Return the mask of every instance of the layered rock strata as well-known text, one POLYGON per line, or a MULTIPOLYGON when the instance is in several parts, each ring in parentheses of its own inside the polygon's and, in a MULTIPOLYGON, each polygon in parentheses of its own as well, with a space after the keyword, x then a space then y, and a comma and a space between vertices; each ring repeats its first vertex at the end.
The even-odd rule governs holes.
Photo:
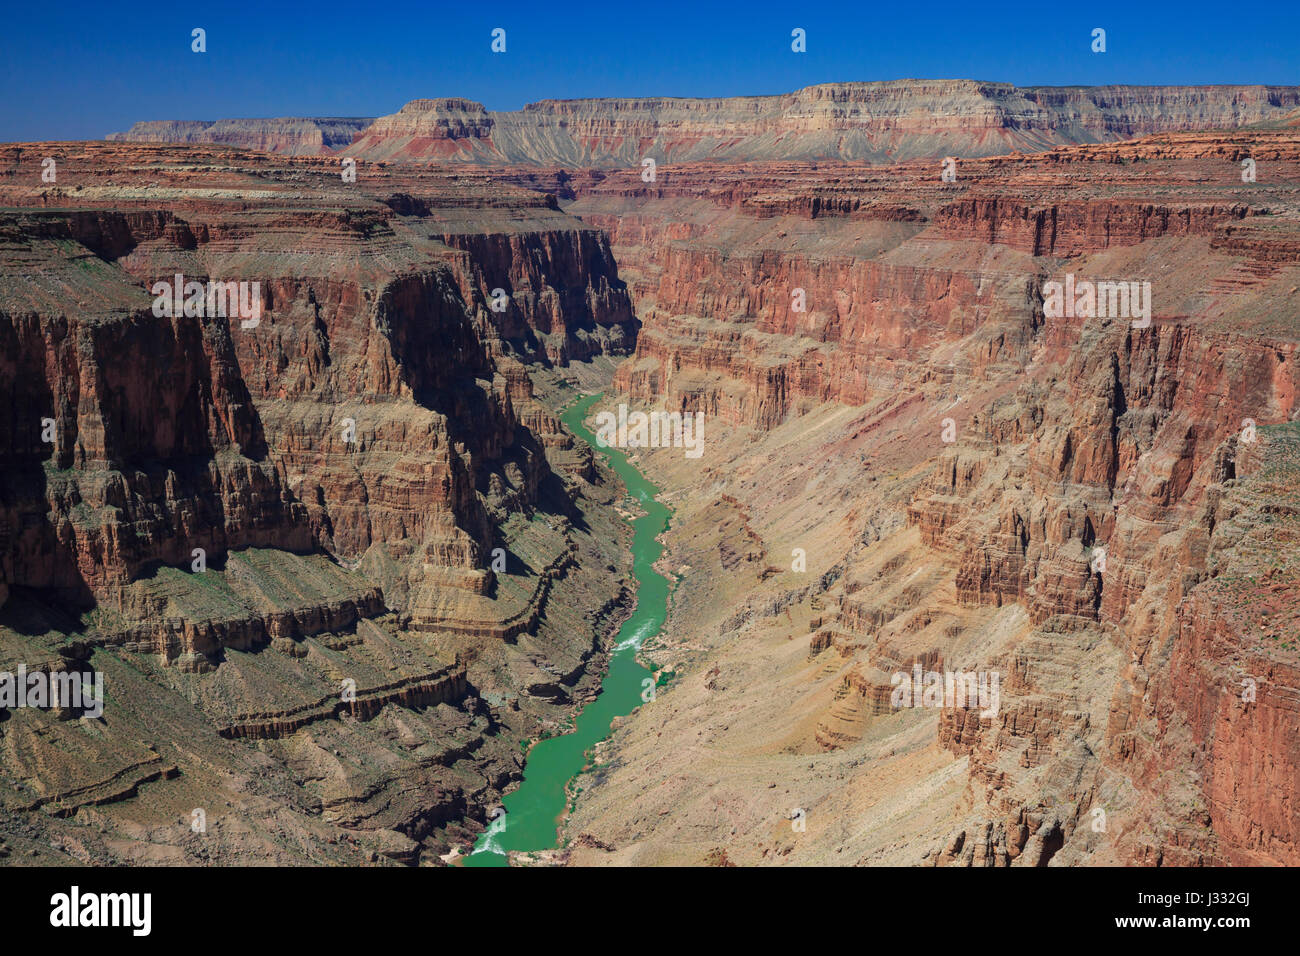
POLYGON ((614 734, 569 826, 576 862, 742 862, 976 865, 1295 863, 1295 804, 1286 796, 1296 760, 1296 571, 1287 557, 1295 510, 1285 500, 1296 462, 1297 330, 1300 140, 1285 130, 1183 134, 959 162, 956 182, 942 182, 940 165, 698 164, 664 168, 653 187, 622 171, 583 186, 565 208, 608 231, 643 321, 635 356, 617 371, 618 401, 706 413, 707 450, 697 463, 670 449, 644 451, 640 462, 680 505, 664 561, 681 575, 665 645, 652 656, 674 682, 614 734), (891 693, 916 665, 937 674, 998 675, 998 700, 896 707, 891 693), (1150 315, 1047 309, 1049 283, 1149 282, 1150 315), (777 574, 733 560, 739 514, 777 574), (1254 182, 1242 176, 1244 158, 1255 158, 1254 182), (684 741, 669 755, 655 741, 684 741))
POLYGON ((706 99, 664 97, 544 100, 515 111, 490 111, 478 102, 452 97, 418 99, 358 130, 350 145, 337 142, 351 120, 227 120, 216 123, 144 122, 113 138, 137 141, 214 142, 291 152, 311 152, 319 129, 320 149, 343 146, 348 155, 379 161, 496 164, 522 163, 577 168, 637 168, 649 157, 660 163, 834 159, 848 161, 891 162, 919 158, 996 155, 1016 150, 1036 152, 1061 144, 1106 142, 1171 131, 1225 129, 1282 121, 1300 105, 1300 89, 1268 86, 1018 88, 1010 84, 964 80, 899 80, 895 81, 823 84, 781 95, 706 99))
POLYGON ((372 118, 276 118, 272 119, 231 119, 215 121, 138 121, 127 132, 109 134, 106 139, 113 142, 144 143, 177 143, 201 145, 221 144, 293 155, 316 155, 347 147, 355 135, 373 123, 372 118))
POLYGON ((529 371, 632 347, 636 322, 603 235, 560 212, 553 199, 470 176, 358 166, 355 179, 336 160, 292 159, 225 147, 60 143, 55 183, 41 180, 45 144, 0 150, 0 335, 5 341, 0 383, 9 410, 0 429, 0 670, 83 667, 104 676, 103 719, 27 707, 0 713, 3 824, 81 862, 284 862, 437 861, 453 842, 468 840, 519 773, 518 740, 558 726, 595 682, 608 634, 625 608, 623 529, 608 502, 618 488, 535 395, 529 371), (212 824, 206 832, 190 828, 196 806, 212 824))

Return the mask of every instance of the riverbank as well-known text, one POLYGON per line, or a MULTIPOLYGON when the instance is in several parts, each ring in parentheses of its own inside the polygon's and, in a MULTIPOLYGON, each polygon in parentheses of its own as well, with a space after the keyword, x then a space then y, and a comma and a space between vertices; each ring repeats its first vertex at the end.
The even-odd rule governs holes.
POLYGON ((533 852, 557 848, 560 827, 567 805, 569 783, 586 767, 589 749, 609 735, 615 717, 625 716, 644 703, 655 677, 637 658, 637 652, 648 639, 658 634, 666 618, 670 583, 654 568, 664 549, 657 539, 669 526, 670 510, 655 498, 659 491, 617 448, 598 448, 594 435, 584 423, 587 413, 603 397, 598 392, 575 401, 559 416, 569 430, 603 454, 643 513, 633 519, 633 572, 636 583, 636 608, 619 630, 599 695, 579 712, 571 732, 539 741, 528 751, 522 785, 503 799, 504 810, 481 836, 472 854, 463 861, 466 866, 508 866, 509 852, 533 852))

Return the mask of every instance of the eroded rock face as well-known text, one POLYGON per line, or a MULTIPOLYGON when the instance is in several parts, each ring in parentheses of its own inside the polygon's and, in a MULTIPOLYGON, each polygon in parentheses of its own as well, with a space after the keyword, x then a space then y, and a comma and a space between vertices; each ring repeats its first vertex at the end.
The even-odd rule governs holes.
POLYGON ((647 157, 663 162, 823 159, 886 162, 925 157, 999 155, 1013 150, 1038 151, 1058 144, 1104 142, 1169 131, 1227 129, 1283 119, 1300 104, 1300 94, 1295 87, 1160 87, 1026 88, 964 80, 903 80, 883 82, 822 84, 784 95, 708 99, 670 98, 544 100, 515 111, 489 111, 480 103, 458 98, 418 99, 358 130, 350 146, 340 140, 352 120, 228 120, 215 123, 144 122, 115 137, 129 140, 223 143, 288 152, 318 152, 347 145, 347 154, 378 161, 522 163, 588 168, 636 167, 647 157))
MULTIPOLYGON (((1043 283, 1077 270, 1073 264, 1095 256, 1103 279, 1125 276, 1111 265, 1144 243, 1203 238, 1224 274, 1200 297, 1156 272, 1154 294, 1168 317, 1184 318, 1194 310, 1225 316, 1285 277, 1299 259, 1287 252, 1292 234, 1277 196, 1259 183, 1243 183, 1235 160, 1261 138, 1276 155, 1291 150, 1274 175, 1289 176, 1298 142, 1293 133, 1261 133, 1211 137, 1223 158, 1190 169, 1171 159, 1168 173, 1177 201, 1156 203, 1140 198, 1134 177, 1096 147, 1081 147, 1082 158, 1061 150, 1039 156, 964 162, 956 183, 942 183, 937 167, 919 163, 890 168, 775 164, 756 166, 697 164, 667 169, 660 183, 648 188, 634 172, 617 172, 584 187, 569 210, 609 232, 623 273, 636 294, 644 323, 635 360, 619 370, 618 383, 640 397, 663 396, 674 406, 692 402, 731 420, 769 426, 806 400, 858 403, 888 382, 968 372, 980 376, 1023 362, 1042 325, 1043 283), (962 368, 933 367, 932 352, 974 335, 986 342, 961 356, 962 368)), ((1201 159, 1205 146, 1185 137, 1177 141, 1179 155, 1201 159)))
POLYGON ((738 788, 743 810, 707 838, 738 862, 882 862, 978 865, 1296 863, 1297 814, 1289 798, 1297 735, 1294 609, 1300 578, 1290 558, 1300 369, 1295 326, 1300 143, 1293 130, 1172 135, 959 163, 956 182, 943 183, 939 165, 699 164, 663 167, 653 187, 629 170, 582 183, 566 209, 607 230, 643 322, 635 356, 617 370, 618 399, 707 413, 709 447, 697 466, 669 450, 646 452, 643 465, 682 501, 664 562, 686 566, 660 665, 681 675, 680 688, 614 738, 602 786, 570 826, 629 860, 700 859, 706 837, 684 826, 648 834, 618 803, 632 786, 696 809, 723 784, 738 788), (999 707, 895 708, 891 679, 921 668, 1001 675, 999 707), (1152 315, 1064 315, 1045 308, 1045 285, 1065 278, 1150 282, 1152 315), (732 514, 741 514, 767 569, 737 564, 732 514), (774 795, 749 787, 712 753, 743 754, 745 777, 773 781, 774 795), (689 726, 702 740, 678 758, 654 750, 655 735, 683 739, 689 726), (807 810, 807 839, 781 826, 793 805, 807 810), (1241 159, 1261 156, 1262 177, 1243 182, 1241 159), (788 561, 794 548, 806 552, 806 572, 788 561), (761 683, 771 705, 743 692, 761 683), (806 755, 805 766, 767 754, 806 755))
POLYGON ((3 814, 107 808, 93 839, 69 823, 76 859, 193 861, 247 853, 266 861, 430 860, 468 838, 519 773, 518 740, 557 725, 594 681, 607 633, 625 610, 623 531, 612 508, 588 516, 582 497, 613 495, 612 482, 535 396, 529 371, 632 348, 636 322, 604 236, 558 210, 554 199, 469 176, 359 166, 354 182, 336 160, 298 160, 222 147, 110 143, 58 147, 58 186, 41 182, 42 145, 0 150, 0 386, 8 411, 0 424, 0 670, 91 667, 105 676, 115 718, 93 748, 79 745, 77 725, 40 710, 2 713, 3 814), (193 803, 234 827, 205 842, 165 818, 193 803), (163 790, 142 809, 120 804, 147 783, 163 790))
MULTIPOLYGON (((524 378, 507 385, 507 342, 523 357, 562 362, 629 345, 633 324, 630 306, 602 236, 575 224, 540 197, 523 193, 480 216, 475 233, 462 194, 444 211, 379 180, 349 192, 322 168, 281 167, 279 188, 248 190, 246 200, 173 200, 167 213, 149 209, 151 187, 100 186, 128 155, 119 147, 65 160, 65 177, 81 187, 71 195, 13 186, 18 201, 41 206, 79 199, 100 210, 65 212, 36 208, 9 217, 9 318, 12 434, 8 451, 61 501, 46 530, 26 533, 19 586, 77 588, 66 569, 74 564, 89 589, 131 580, 147 562, 181 563, 194 546, 216 551, 277 541, 300 550, 313 541, 346 559, 357 559, 373 545, 412 540, 430 564, 468 571, 483 567, 492 538, 488 509, 521 510, 534 503, 547 469, 538 443, 518 424, 513 405, 531 402, 524 378), (188 280, 257 283, 261 316, 256 326, 195 316, 155 317, 151 288, 179 274, 188 280), (80 536, 70 512, 126 507, 110 537, 100 520, 85 521, 80 536), (42 419, 54 418, 52 442, 40 442, 42 419), (102 171, 88 181, 76 167, 81 163, 102 171), (92 486, 84 473, 113 472, 92 486), (78 298, 93 312, 66 309, 78 298), (63 283, 59 297, 43 291, 63 283)), ((250 173, 224 173, 236 194, 259 161, 249 157, 250 173)), ((10 150, 11 176, 21 162, 21 149, 10 150)))

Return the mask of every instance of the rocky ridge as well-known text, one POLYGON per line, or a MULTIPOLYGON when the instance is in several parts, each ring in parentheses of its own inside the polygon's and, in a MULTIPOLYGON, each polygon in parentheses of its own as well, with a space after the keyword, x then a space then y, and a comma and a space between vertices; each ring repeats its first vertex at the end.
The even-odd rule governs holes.
POLYGON ((231 119, 215 121, 138 121, 127 132, 109 134, 106 139, 112 142, 147 143, 221 144, 293 155, 315 155, 343 148, 350 144, 354 136, 373 122, 373 118, 276 118, 272 119, 231 119))
POLYGON ((646 157, 662 163, 831 159, 875 162, 1042 151, 1056 145, 1113 141, 1170 131, 1225 129, 1280 121, 1300 105, 1300 88, 1255 86, 1187 87, 1018 87, 993 81, 913 80, 824 84, 781 95, 704 98, 646 97, 539 101, 516 111, 490 111, 478 102, 453 97, 418 99, 356 131, 350 145, 340 141, 347 120, 228 120, 212 125, 181 122, 138 123, 129 133, 112 135, 137 141, 221 142, 293 152, 311 152, 315 136, 303 123, 323 126, 319 152, 346 146, 346 155, 378 161, 455 162, 557 166, 573 168, 640 168, 646 157))

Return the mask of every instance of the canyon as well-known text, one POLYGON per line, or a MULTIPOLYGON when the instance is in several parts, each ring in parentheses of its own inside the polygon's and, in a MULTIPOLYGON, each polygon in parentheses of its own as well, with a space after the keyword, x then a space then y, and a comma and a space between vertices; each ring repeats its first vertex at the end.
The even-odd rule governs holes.
POLYGON ((1300 91, 1279 87, 1024 88, 965 80, 815 86, 783 97, 546 101, 501 114, 464 99, 426 99, 381 119, 142 124, 103 143, 0 145, 0 384, 7 400, 0 426, 0 670, 102 671, 109 700, 101 720, 27 709, 0 712, 0 851, 23 862, 447 864, 467 852, 521 776, 530 743, 563 732, 600 686, 619 628, 636 605, 628 518, 640 512, 621 478, 558 417, 577 393, 603 393, 591 408, 704 415, 701 455, 666 446, 626 450, 673 512, 655 568, 672 586, 666 623, 640 649, 657 693, 615 724, 571 786, 560 847, 515 862, 580 865, 1187 865, 1300 863, 1300 660, 1297 313, 1300 302, 1300 91), (260 283, 262 321, 153 313, 150 286, 174 276, 260 283), (999 706, 894 707, 894 676, 914 669, 1000 674, 999 706), (1043 307, 1053 281, 1150 283, 1150 322, 1043 307), (44 157, 58 159, 57 183, 41 180, 44 157))

